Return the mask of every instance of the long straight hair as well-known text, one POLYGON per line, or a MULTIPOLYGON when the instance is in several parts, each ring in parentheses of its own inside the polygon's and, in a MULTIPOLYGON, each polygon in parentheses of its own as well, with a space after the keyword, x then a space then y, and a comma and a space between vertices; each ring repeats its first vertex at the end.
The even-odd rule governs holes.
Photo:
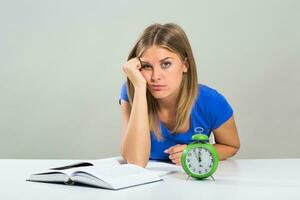
MULTIPOLYGON (((189 118, 193 106, 198 93, 198 85, 196 65, 190 44, 186 35, 182 28, 173 23, 169 23, 165 24, 154 24, 147 27, 138 40, 129 54, 128 59, 129 60, 135 57, 140 57, 145 51, 145 50, 154 45, 168 50, 178 55, 182 60, 186 60, 188 63, 188 71, 184 73, 181 83, 179 93, 176 104, 175 127, 170 131, 174 134, 178 134, 177 131, 184 126, 184 124, 189 118)), ((160 127, 160 122, 158 114, 159 108, 157 101, 147 89, 146 95, 147 101, 149 125, 150 130, 154 132, 154 134, 158 140, 162 140, 163 138, 160 127)), ((134 94, 134 86, 131 81, 127 77, 127 87, 129 102, 132 106, 134 94)))

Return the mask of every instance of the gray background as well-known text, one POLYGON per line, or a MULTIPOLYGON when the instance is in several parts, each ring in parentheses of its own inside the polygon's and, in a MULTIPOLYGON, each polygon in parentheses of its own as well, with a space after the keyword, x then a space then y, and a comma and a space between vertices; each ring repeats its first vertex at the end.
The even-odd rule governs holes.
POLYGON ((161 1, 155 0, 144 2, 136 0, 126 1, 77 1, 71 0, 25 1, 1 0, 0 6, 0 158, 60 158, 71 159, 75 158, 90 159, 119 155, 119 148, 121 133, 121 120, 118 102, 121 85, 125 79, 121 67, 134 43, 145 27, 155 22, 175 22, 185 30, 190 40, 196 59, 200 82, 215 88, 225 95, 233 106, 241 140, 241 148, 237 158, 300 158, 299 138, 300 106, 299 81, 300 47, 299 20, 300 1, 293 0, 203 1, 161 1))

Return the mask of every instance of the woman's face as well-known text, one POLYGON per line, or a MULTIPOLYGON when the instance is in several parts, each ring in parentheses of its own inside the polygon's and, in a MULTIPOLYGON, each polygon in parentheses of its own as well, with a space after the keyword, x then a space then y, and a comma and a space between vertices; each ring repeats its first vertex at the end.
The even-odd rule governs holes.
POLYGON ((183 73, 186 72, 188 67, 186 62, 181 60, 181 59, 177 54, 170 51, 164 48, 156 46, 151 46, 146 50, 140 58, 142 66, 141 70, 140 70, 147 82, 147 87, 153 96, 158 99, 162 99, 168 97, 173 94, 175 94, 179 89, 182 79, 183 73))

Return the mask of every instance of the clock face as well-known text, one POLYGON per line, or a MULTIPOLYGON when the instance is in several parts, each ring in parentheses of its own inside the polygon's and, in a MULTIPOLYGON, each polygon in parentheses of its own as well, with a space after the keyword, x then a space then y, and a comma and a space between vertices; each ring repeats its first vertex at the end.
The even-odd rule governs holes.
POLYGON ((190 172, 201 175, 202 174, 206 174, 211 171, 211 170, 213 166, 213 156, 211 152, 207 149, 202 147, 195 147, 197 148, 193 148, 187 153, 186 160, 187 167, 188 167, 190 172))

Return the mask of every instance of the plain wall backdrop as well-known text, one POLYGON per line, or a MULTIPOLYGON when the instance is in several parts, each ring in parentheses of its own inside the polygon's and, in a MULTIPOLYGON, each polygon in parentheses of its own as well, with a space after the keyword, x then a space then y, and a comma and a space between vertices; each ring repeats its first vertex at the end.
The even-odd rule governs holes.
POLYGON ((49 0, 45 1, 35 0, 0 0, 0 158, 40 158, 93 159, 119 155, 119 148, 121 137, 121 119, 118 101, 122 83, 126 80, 121 68, 135 42, 145 28, 155 22, 162 23, 173 22, 179 24, 188 35, 197 63, 199 82, 205 84, 218 90, 226 97, 233 107, 241 141, 241 148, 236 158, 300 158, 299 140, 300 106, 299 78, 300 68, 300 0, 284 0, 174 1, 163 1, 115 0, 109 1, 87 0, 49 0))

